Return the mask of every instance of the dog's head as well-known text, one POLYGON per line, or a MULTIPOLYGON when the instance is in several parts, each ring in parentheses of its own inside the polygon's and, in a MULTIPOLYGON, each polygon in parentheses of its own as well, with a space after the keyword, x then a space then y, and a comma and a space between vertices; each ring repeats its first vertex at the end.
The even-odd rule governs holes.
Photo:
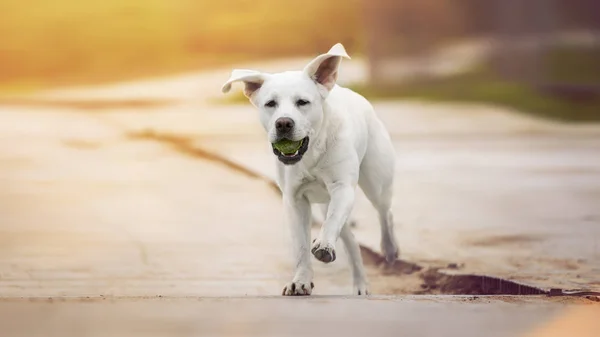
POLYGON ((299 162, 308 149, 310 137, 316 134, 320 129, 323 118, 323 107, 325 99, 336 84, 339 66, 343 57, 349 58, 343 46, 338 43, 331 48, 327 53, 320 55, 307 64, 302 71, 291 71, 272 74, 251 70, 245 70, 237 69, 233 70, 230 79, 222 86, 222 90, 225 94, 231 89, 232 83, 240 81, 244 83, 244 94, 260 112, 260 120, 268 135, 268 140, 272 144, 274 153, 282 163, 289 165, 299 162))

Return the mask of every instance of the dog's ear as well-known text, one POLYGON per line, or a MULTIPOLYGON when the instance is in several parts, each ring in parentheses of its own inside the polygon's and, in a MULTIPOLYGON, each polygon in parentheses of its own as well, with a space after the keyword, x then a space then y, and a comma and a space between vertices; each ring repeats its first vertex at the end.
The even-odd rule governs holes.
POLYGON ((350 59, 350 58, 345 49, 341 43, 337 43, 326 53, 318 56, 314 59, 304 68, 304 72, 308 74, 314 81, 324 86, 329 91, 333 88, 337 80, 339 66, 343 57, 350 59))
POLYGON ((267 78, 268 74, 253 70, 239 69, 234 69, 231 74, 230 78, 225 83, 222 87, 222 92, 226 93, 230 91, 232 83, 241 81, 245 84, 244 91, 244 95, 249 98, 259 89, 267 78))

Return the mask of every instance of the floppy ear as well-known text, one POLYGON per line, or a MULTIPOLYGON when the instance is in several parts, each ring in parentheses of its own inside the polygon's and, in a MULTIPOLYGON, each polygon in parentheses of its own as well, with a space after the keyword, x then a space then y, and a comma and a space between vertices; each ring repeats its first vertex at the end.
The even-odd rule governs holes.
POLYGON ((337 80, 339 66, 343 57, 350 59, 350 58, 345 49, 341 43, 337 43, 326 53, 318 56, 314 59, 304 68, 304 72, 308 74, 313 80, 322 85, 329 91, 333 88, 337 80))
POLYGON ((229 92, 233 83, 239 81, 244 82, 244 95, 249 98, 251 97, 253 93, 259 89, 267 78, 268 76, 267 74, 252 70, 240 69, 234 69, 231 74, 230 78, 225 83, 222 87, 222 92, 225 93, 229 92))

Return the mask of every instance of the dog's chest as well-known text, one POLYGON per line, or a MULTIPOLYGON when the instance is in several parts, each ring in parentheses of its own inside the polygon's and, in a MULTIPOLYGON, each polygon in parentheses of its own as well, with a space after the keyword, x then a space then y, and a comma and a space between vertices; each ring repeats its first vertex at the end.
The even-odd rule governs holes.
POLYGON ((329 194, 323 181, 313 177, 302 177, 301 184, 298 189, 299 195, 304 195, 308 199, 310 203, 328 203, 330 199, 329 194))

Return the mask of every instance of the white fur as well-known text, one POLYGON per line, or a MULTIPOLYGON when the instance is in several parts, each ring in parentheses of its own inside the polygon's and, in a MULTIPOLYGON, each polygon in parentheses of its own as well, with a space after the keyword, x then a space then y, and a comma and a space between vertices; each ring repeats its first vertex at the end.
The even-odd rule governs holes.
POLYGON ((398 253, 394 232, 391 209, 395 160, 395 152, 387 130, 376 115, 370 103, 360 95, 336 84, 338 69, 342 58, 349 58, 343 46, 337 43, 330 51, 315 58, 303 70, 271 74, 250 70, 234 70, 230 79, 223 85, 223 92, 228 92, 233 82, 242 81, 245 85, 244 93, 259 110, 261 122, 267 133, 269 143, 277 141, 278 137, 274 124, 277 119, 283 117, 291 118, 296 124, 289 138, 299 140, 309 136, 309 147, 300 161, 292 165, 285 165, 277 160, 277 183, 282 192, 285 211, 292 233, 296 268, 294 278, 284 288, 283 295, 309 295, 312 290, 313 272, 311 264, 310 253, 325 263, 334 258, 336 242, 340 237, 346 248, 352 270, 355 294, 367 294, 367 282, 359 247, 347 223, 354 203, 356 185, 360 187, 378 212, 381 226, 381 248, 387 261, 391 263, 396 260, 398 253), (321 204, 325 218, 318 236, 311 242, 310 234, 311 204, 321 204), (270 107, 264 105, 271 100, 276 101, 276 106, 270 107), (299 99, 310 101, 307 105, 299 106, 299 99))

